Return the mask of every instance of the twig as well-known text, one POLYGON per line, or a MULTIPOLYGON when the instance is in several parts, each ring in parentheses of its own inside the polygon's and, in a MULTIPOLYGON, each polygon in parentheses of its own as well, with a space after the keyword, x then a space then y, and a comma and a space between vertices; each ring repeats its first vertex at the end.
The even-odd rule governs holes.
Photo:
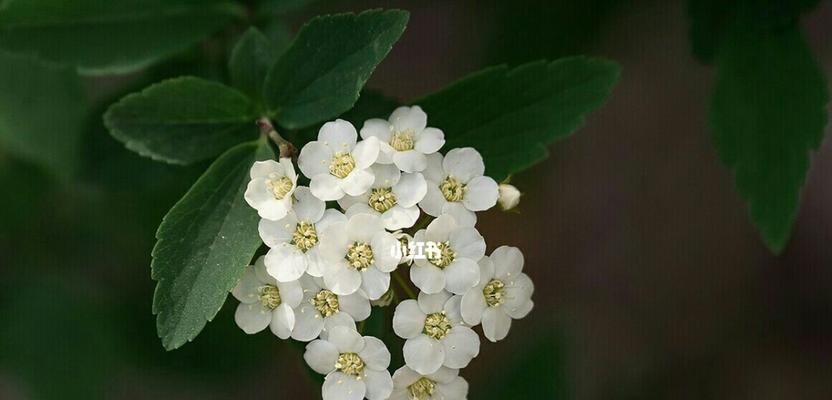
POLYGON ((277 146, 279 150, 279 158, 291 158, 296 152, 296 147, 290 142, 284 138, 275 130, 273 125, 267 117, 262 117, 256 122, 260 128, 261 134, 267 135, 277 146))

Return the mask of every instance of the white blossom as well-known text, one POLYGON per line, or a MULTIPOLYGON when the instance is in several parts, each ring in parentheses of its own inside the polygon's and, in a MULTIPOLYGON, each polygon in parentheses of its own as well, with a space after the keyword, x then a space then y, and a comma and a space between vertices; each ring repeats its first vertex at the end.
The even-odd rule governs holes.
POLYGON ((367 191, 373 183, 375 178, 369 167, 377 160, 379 152, 379 143, 377 139, 371 138, 357 143, 357 133, 355 127, 350 123, 344 120, 339 119, 324 124, 319 131, 318 140, 307 143, 301 150, 298 161, 299 167, 303 174, 310 178, 310 188, 312 193, 321 200, 327 201, 338 200, 346 194, 354 196, 360 195, 367 191))
POLYGON ((435 249, 425 248, 426 257, 416 257, 410 271, 411 280, 420 290, 430 294, 437 293, 446 290, 455 294, 463 294, 480 282, 480 270, 477 262, 484 256, 486 244, 483 238, 475 228, 466 226, 459 226, 451 215, 442 215, 430 223, 427 228, 419 231, 414 236, 414 242, 434 243, 435 249))
POLYGON ((396 308, 393 320, 393 328, 395 333, 406 340, 403 350, 404 358, 407 366, 421 374, 430 374, 436 372, 443 366, 450 368, 464 368, 479 352, 480 342, 479 337, 471 328, 464 326, 459 311, 459 301, 451 298, 451 294, 444 291, 436 294, 419 293, 418 300, 404 300, 396 308))
POLYGON ((378 119, 370 119, 365 122, 360 133, 362 138, 367 139, 371 137, 377 138, 380 143, 380 154, 377 162, 383 164, 394 164, 401 170, 405 172, 418 172, 426 169, 426 155, 435 153, 444 145, 445 141, 443 132, 436 128, 427 127, 427 114, 418 106, 411 107, 399 107, 391 114, 388 120, 378 119))
POLYGON ((322 400, 360 400, 366 398, 370 400, 387 400, 393 389, 393 380, 387 369, 391 358, 389 351, 381 340, 370 336, 362 336, 353 329, 342 326, 333 327, 326 339, 320 339, 309 343, 304 354, 304 359, 313 370, 326 376, 322 388, 322 400))
POLYGON ((520 201, 521 193, 515 186, 505 183, 499 184, 498 191, 499 195, 498 202, 503 210, 506 211, 510 210, 514 208, 518 205, 520 201))
POLYGON ((399 243, 393 235, 385 231, 381 218, 370 214, 357 214, 350 217, 347 222, 333 223, 321 233, 321 255, 325 260, 323 275, 324 282, 336 294, 347 295, 359 292, 371 300, 379 299, 390 287, 390 274, 396 267, 400 260, 394 252, 399 243))
POLYGON ((412 227, 420 216, 420 211, 417 203, 423 199, 427 191, 427 185, 422 173, 402 173, 393 165, 374 164, 371 168, 375 176, 375 181, 369 191, 359 196, 346 196, 338 200, 339 205, 345 210, 348 217, 359 213, 378 215, 388 230, 394 230, 412 227))
POLYGON ((443 367, 431 374, 421 374, 404 365, 393 373, 392 377, 394 386, 390 400, 466 400, 469 386, 466 380, 459 375, 459 370, 443 367))
POLYGON ((267 273, 262 256, 253 265, 248 267, 240 280, 232 291, 233 296, 240 301, 235 313, 235 321, 242 330, 249 334, 260 332, 268 326, 274 334, 282 339, 288 338, 294 329, 296 320, 293 308, 299 305, 303 296, 301 286, 297 281, 287 282, 278 282, 267 273))
POLYGON ((325 338, 327 332, 336 326, 354 327, 356 321, 362 321, 369 317, 371 310, 370 302, 360 294, 344 295, 338 295, 334 293, 318 278, 305 275, 299 280, 302 291, 302 299, 295 308, 295 326, 291 336, 294 340, 303 341, 309 341, 319 337, 325 338))
POLYGON ((290 281, 297 280, 306 272, 313 276, 320 277, 323 273, 323 261, 320 255, 320 232, 332 224, 338 222, 344 222, 348 219, 340 212, 334 209, 325 209, 325 203, 312 195, 308 187, 298 187, 294 194, 295 202, 293 209, 283 218, 277 221, 262 219, 258 227, 261 238, 270 249, 265 258, 265 263, 269 274, 279 281, 290 281))
POLYGON ((476 219, 474 212, 487 210, 496 204, 498 197, 498 185, 491 177, 483 176, 485 169, 483 160, 479 152, 472 148, 457 148, 449 151, 445 157, 438 153, 428 156, 428 166, 423 173, 428 183, 428 190, 426 196, 418 205, 428 214, 437 217, 443 214, 453 214, 460 225, 473 226, 476 219))
POLYGON ((279 162, 273 160, 259 161, 255 162, 250 170, 250 180, 244 195, 245 200, 252 208, 256 209, 260 217, 271 220, 277 220, 285 217, 292 207, 292 196, 296 188, 297 176, 290 158, 281 158, 279 162))
POLYGON ((531 299, 534 289, 531 279, 522 272, 524 261, 523 255, 517 247, 501 246, 493 251, 490 257, 484 257, 480 260, 481 278, 480 284, 475 287, 462 296, 461 305, 461 313, 465 322, 472 326, 482 323, 484 335, 491 341, 495 342, 505 338, 510 328, 512 319, 519 319, 525 317, 533 307, 533 303, 531 299))

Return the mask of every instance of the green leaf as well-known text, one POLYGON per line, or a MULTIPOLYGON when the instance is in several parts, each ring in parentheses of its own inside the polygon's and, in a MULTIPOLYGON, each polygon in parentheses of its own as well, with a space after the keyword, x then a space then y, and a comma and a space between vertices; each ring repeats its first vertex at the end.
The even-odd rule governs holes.
POLYGON ((781 252, 786 244, 798 209, 800 189, 804 182, 809 165, 809 152, 820 145, 827 120, 826 105, 829 99, 824 78, 799 30, 795 28, 775 33, 752 33, 738 27, 728 35, 716 61, 718 68, 711 113, 711 120, 714 145, 722 161, 735 171, 737 188, 741 196, 748 202, 752 219, 760 231, 765 242, 776 253, 781 252))
POLYGON ((376 67, 384 58, 403 32, 408 20, 408 13, 400 10, 370 10, 357 15, 351 13, 317 17, 303 27, 291 46, 269 72, 265 86, 266 102, 273 115, 282 126, 292 129, 302 128, 338 115, 352 107, 358 98, 362 88, 376 67))
POLYGON ((193 77, 185 77, 167 80, 151 86, 141 92, 129 95, 110 107, 104 116, 105 124, 115 138, 125 143, 127 148, 149 158, 176 164, 187 164, 213 157, 236 144, 256 138, 257 132, 255 107, 251 100, 241 93, 222 84, 193 77))
POLYGON ((242 7, 230 1, 214 0, 11 0, 0 12, 0 48, 11 52, 33 54, 45 60, 77 67, 82 73, 89 74, 125 73, 142 68, 197 43, 211 33, 231 22, 234 17, 242 15, 242 7))
POLYGON ((80 161, 80 147, 84 125, 88 110, 87 99, 80 80, 73 70, 59 67, 44 66, 27 57, 21 57, 0 53, 0 146, 20 157, 44 167, 58 177, 67 178, 77 172, 80 161))
MULTIPOLYGON (((352 108, 337 117, 349 121, 355 125, 357 129, 361 129, 363 122, 372 118, 379 118, 386 119, 399 104, 397 100, 386 96, 380 92, 373 90, 366 89, 361 92, 361 96, 352 108)), ((301 147, 310 141, 316 140, 320 129, 323 123, 318 123, 298 131, 289 133, 290 141, 299 147, 301 147)))
POLYGON ((268 71, 275 61, 277 53, 271 46, 269 39, 258 30, 252 27, 241 37, 232 52, 229 64, 229 70, 232 83, 238 89, 257 101, 262 103, 263 84, 268 71))
POLYGON ((470 398, 491 400, 514 399, 539 399, 556 400, 573 398, 568 387, 569 380, 565 371, 561 335, 554 333, 550 333, 539 337, 524 338, 523 346, 517 351, 508 352, 500 360, 502 368, 489 371, 479 384, 472 382, 470 398))
POLYGON ((164 218, 156 234, 157 242, 152 253, 152 278, 158 282, 154 296, 153 311, 157 316, 157 331, 166 350, 174 349, 193 339, 220 309, 228 293, 234 286, 261 243, 257 230, 258 215, 245 201, 243 195, 247 184, 250 167, 255 161, 275 158, 273 153, 265 140, 237 145, 217 159, 164 218))
POLYGON ((574 132, 582 125, 587 114, 601 106, 607 99, 619 76, 619 67, 615 63, 599 58, 573 57, 550 62, 540 61, 526 64, 513 69, 504 66, 492 67, 470 75, 442 90, 414 103, 422 106, 428 114, 429 124, 444 130, 446 140, 445 149, 470 146, 479 150, 485 161, 487 174, 498 180, 531 166, 547 157, 547 145, 574 132))

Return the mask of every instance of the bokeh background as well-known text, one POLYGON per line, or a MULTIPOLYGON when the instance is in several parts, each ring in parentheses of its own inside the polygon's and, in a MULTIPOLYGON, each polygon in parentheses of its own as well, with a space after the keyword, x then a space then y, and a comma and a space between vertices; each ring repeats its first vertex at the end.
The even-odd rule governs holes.
MULTIPOLYGON (((623 76, 610 101, 573 136, 552 146, 550 159, 513 178, 524 194, 519 214, 491 211, 481 216, 481 231, 492 249, 503 243, 521 247, 526 255, 526 270, 536 283, 536 308, 527 318, 515 323, 507 340, 496 344, 484 342, 480 356, 462 373, 470 382, 472 399, 831 399, 832 391, 832 144, 828 139, 814 158, 791 242, 782 256, 774 257, 763 246, 734 187, 731 173, 715 157, 707 126, 707 110, 714 73, 691 56, 684 1, 563 0, 559 1, 413 1, 322 1, 298 10, 285 19, 293 30, 315 13, 394 6, 412 11, 408 30, 367 85, 408 103, 484 66, 580 54, 602 55, 620 62, 623 76)), ((137 75, 86 81, 86 90, 101 109, 90 118, 83 145, 83 170, 71 181, 60 180, 0 149, 0 399, 316 399, 320 386, 305 370, 299 349, 266 333, 248 337, 233 323, 233 299, 193 343, 166 353, 156 336, 149 265, 154 232, 163 215, 207 166, 177 167, 162 165, 129 152, 107 134, 100 121, 101 110, 123 94, 166 77, 188 74, 212 77, 222 74, 223 53, 208 44, 137 75), (195 63, 206 54, 214 63, 195 63)), ((811 47, 828 78, 832 74, 832 2, 825 1, 801 23, 811 47)))

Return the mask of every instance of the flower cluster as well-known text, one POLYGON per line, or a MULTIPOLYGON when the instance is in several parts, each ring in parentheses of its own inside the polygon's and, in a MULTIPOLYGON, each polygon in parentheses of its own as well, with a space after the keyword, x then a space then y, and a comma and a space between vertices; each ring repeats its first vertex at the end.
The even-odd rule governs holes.
POLYGON ((501 246, 487 256, 485 240, 476 229, 476 212, 490 209, 500 201, 515 204, 519 194, 514 188, 508 200, 496 182, 485 175, 484 160, 474 148, 461 148, 439 153, 445 142, 443 131, 427 126, 427 116, 419 106, 397 108, 388 119, 369 119, 358 132, 350 122, 341 119, 323 124, 316 139, 301 148, 297 165, 310 184, 298 187, 298 175, 290 158, 255 162, 244 198, 260 215, 259 234, 270 250, 248 269, 232 293, 240 302, 235 314, 236 323, 249 335, 269 328, 278 338, 309 342, 303 358, 313 370, 326 376, 322 389, 323 400, 446 399, 466 399, 469 385, 458 373, 480 353, 480 336, 472 329, 481 324, 484 337, 495 342, 506 337, 513 319, 523 318, 533 308, 531 279, 522 272, 524 257, 516 247, 501 246), (359 334, 356 323, 369 318, 373 305, 395 305, 392 330, 406 341, 402 350, 406 365, 389 374, 390 352, 380 339, 359 334), (391 274, 397 274, 400 292, 391 288, 391 274))

